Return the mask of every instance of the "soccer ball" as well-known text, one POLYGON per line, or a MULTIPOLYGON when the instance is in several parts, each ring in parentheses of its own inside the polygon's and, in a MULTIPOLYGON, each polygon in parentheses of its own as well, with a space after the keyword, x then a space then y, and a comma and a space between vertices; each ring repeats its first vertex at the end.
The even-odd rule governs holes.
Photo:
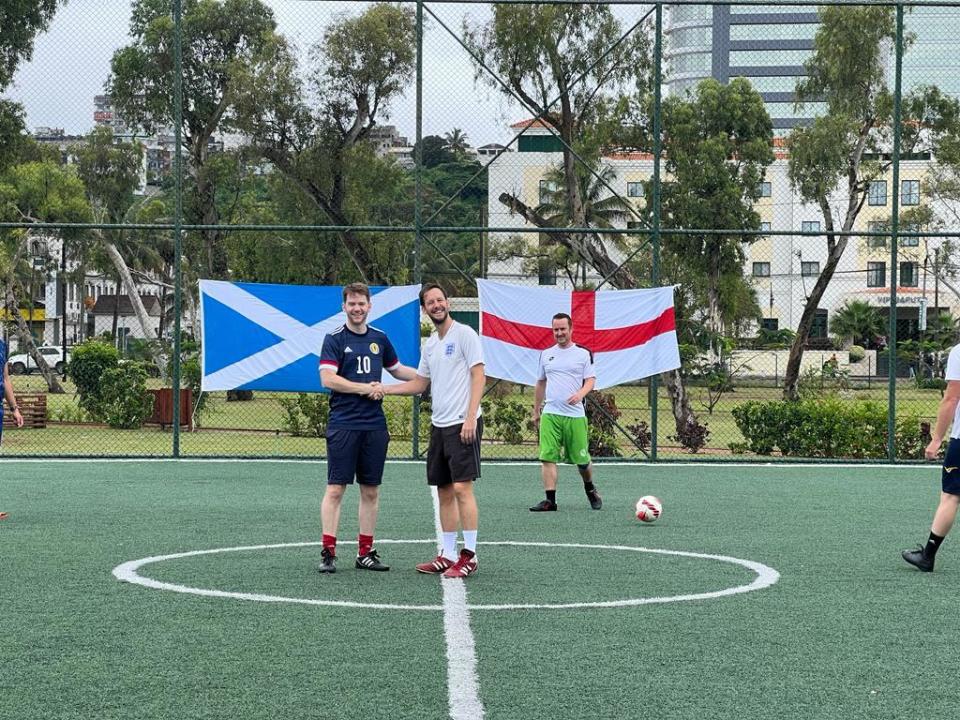
POLYGON ((637 519, 643 522, 650 523, 655 521, 662 515, 662 503, 659 498, 651 495, 640 497, 636 505, 636 515, 637 519))

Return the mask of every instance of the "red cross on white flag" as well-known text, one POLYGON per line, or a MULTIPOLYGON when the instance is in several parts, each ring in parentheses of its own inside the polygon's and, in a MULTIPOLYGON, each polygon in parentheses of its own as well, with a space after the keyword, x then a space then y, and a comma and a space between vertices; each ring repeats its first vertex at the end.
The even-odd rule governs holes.
POLYGON ((540 352, 556 343, 552 333, 552 317, 559 312, 569 314, 573 319, 573 341, 594 352, 597 390, 643 378, 680 367, 673 303, 673 287, 611 291, 565 291, 478 280, 481 335, 486 375, 534 386, 540 352))

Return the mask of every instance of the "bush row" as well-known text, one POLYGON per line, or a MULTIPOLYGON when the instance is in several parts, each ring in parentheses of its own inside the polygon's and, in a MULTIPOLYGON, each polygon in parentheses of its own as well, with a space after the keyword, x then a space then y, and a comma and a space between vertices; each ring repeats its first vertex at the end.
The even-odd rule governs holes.
MULTIPOLYGON (((883 458, 887 456, 887 410, 885 406, 869 401, 845 401, 836 396, 795 402, 781 401, 752 401, 736 406, 732 411, 737 426, 744 437, 747 450, 762 455, 771 455, 775 450, 786 456, 824 458, 883 458)), ((904 459, 919 459, 930 440, 930 426, 914 414, 897 419, 894 443, 897 457, 904 459)))

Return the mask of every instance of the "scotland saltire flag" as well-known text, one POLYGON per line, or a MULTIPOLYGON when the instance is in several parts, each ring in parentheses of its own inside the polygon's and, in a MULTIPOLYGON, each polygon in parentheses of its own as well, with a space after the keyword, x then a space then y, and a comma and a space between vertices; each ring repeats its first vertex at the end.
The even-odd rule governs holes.
MULTIPOLYGON (((246 283, 200 280, 202 344, 202 391, 239 389, 302 392, 323 392, 317 369, 324 336, 347 321, 342 308, 342 286, 310 286, 246 283)), ((390 287, 371 287, 372 308, 367 322, 388 334, 402 364, 416 368, 419 362, 420 330, 419 285, 390 287)), ((396 382, 385 371, 384 381, 396 382)))

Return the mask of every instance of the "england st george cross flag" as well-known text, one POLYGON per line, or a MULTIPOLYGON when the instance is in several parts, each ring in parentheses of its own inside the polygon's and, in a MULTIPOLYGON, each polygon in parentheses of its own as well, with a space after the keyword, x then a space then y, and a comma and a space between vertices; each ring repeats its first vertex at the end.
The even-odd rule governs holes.
MULTIPOLYGON (((346 317, 342 310, 342 287, 265 284, 200 280, 200 293, 202 325, 202 391, 237 389, 306 392, 323 392, 319 377, 319 357, 325 335, 345 323, 346 317)), ((367 322, 388 334, 402 364, 417 368, 420 348, 418 285, 390 287, 371 287, 372 307, 367 322)), ((384 381, 395 381, 384 371, 384 381)))
POLYGON ((478 280, 481 338, 487 375, 527 385, 535 385, 540 352, 556 343, 552 333, 552 317, 559 312, 572 316, 573 342, 593 351, 596 376, 596 388, 600 389, 643 378, 680 367, 680 362, 673 303, 673 287, 609 291, 562 291, 478 280))

